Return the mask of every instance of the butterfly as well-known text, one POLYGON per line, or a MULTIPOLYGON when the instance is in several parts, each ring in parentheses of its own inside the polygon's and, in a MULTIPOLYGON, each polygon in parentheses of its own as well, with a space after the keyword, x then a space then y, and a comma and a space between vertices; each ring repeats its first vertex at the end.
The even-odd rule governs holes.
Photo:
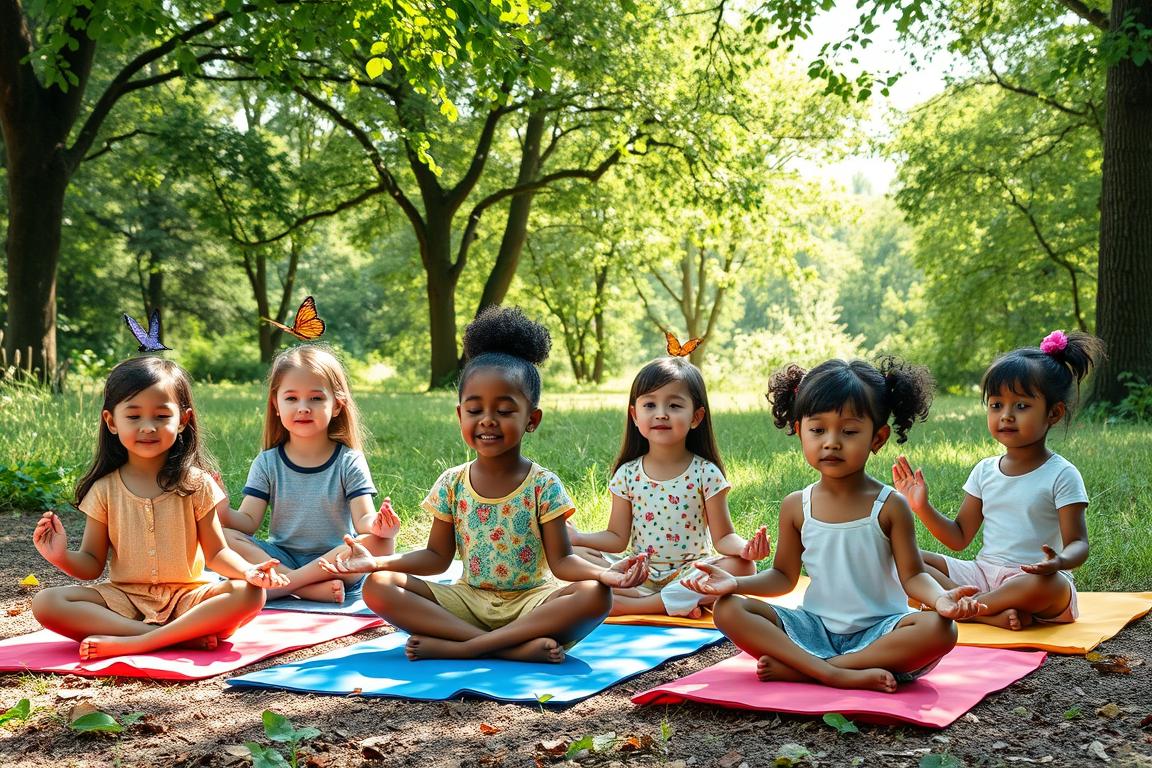
POLYGON ((681 344, 673 333, 666 331, 667 347, 668 355, 676 357, 684 357, 689 355, 702 343, 702 339, 698 338, 691 339, 681 344))
POLYGON ((149 327, 147 331, 132 317, 125 313, 122 317, 139 343, 138 352, 157 352, 171 349, 161 343, 160 338, 161 329, 160 325, 159 308, 153 310, 149 323, 149 327))
POLYGON ((313 296, 307 296, 297 310, 292 328, 267 318, 262 318, 266 321, 286 332, 291 334, 303 341, 311 341, 317 339, 324 333, 326 326, 325 322, 319 317, 313 296))

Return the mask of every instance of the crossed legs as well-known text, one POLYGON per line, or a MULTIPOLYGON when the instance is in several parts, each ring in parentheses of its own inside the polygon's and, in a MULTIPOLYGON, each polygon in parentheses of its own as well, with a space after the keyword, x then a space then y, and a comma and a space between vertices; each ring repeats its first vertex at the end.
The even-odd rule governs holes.
POLYGON ((757 675, 763 681, 817 682, 840 688, 853 688, 895 692, 897 683, 895 675, 920 669, 939 659, 954 647, 956 638, 955 624, 933 612, 912 613, 902 619, 894 630, 860 651, 824 659, 811 655, 793 642, 780 626, 780 620, 773 607, 759 600, 732 595, 721 598, 714 609, 715 623, 738 647, 758 659, 757 675))
POLYGON ((264 603, 264 590, 238 580, 228 580, 212 585, 204 599, 186 612, 166 624, 157 625, 121 616, 109 608, 98 591, 87 587, 69 586, 44 589, 33 598, 32 609, 36 618, 45 628, 80 641, 80 657, 85 660, 152 651, 178 645, 207 650, 214 650, 219 639, 227 638, 260 611, 264 603))
MULTIPOLYGON (((1042 576, 1021 571, 1020 575, 1003 582, 999 587, 977 594, 974 598, 988 606, 980 615, 968 620, 1012 630, 1019 630, 1033 623, 1034 618, 1047 619, 1059 616, 1068 606, 1072 597, 1072 586, 1065 577, 1057 573, 1042 576)), ((952 589, 959 585, 950 577, 947 560, 937 553, 922 552, 927 571, 946 589, 952 589)))
POLYGON ((403 573, 379 572, 370 576, 364 587, 364 601, 374 612, 411 635, 406 646, 406 655, 413 660, 432 658, 476 658, 490 656, 513 660, 558 663, 564 660, 564 646, 584 637, 603 621, 610 609, 612 597, 609 589, 595 581, 574 582, 558 588, 543 603, 504 626, 491 630, 481 629, 450 612, 437 602, 431 590, 422 579, 403 573))

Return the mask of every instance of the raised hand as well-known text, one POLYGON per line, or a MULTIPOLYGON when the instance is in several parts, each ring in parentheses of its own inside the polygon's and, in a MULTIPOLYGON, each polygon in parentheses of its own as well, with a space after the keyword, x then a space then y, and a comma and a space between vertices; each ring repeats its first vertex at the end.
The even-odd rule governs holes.
POLYGON ((401 527, 401 521, 394 511, 389 497, 385 497, 378 512, 370 524, 370 533, 380 538, 395 538, 401 527))
POLYGON ((1045 556, 1044 560, 1034 564, 1022 565, 1020 569, 1030 574, 1041 575, 1047 575, 1055 573, 1062 570, 1062 562, 1060 557, 1049 545, 1041 544, 1042 550, 1045 556))
POLYGON ((736 578, 722 568, 708 563, 697 562, 693 564, 697 570, 695 574, 681 579, 680 584, 698 593, 709 595, 722 595, 735 593, 738 587, 736 578))
POLYGON ((921 469, 913 471, 906 457, 901 454, 892 468, 894 488, 905 497, 913 511, 922 509, 928 505, 928 488, 921 469))
POLYGON ((366 573, 378 570, 377 562, 375 556, 355 538, 345 533, 344 542, 349 547, 348 551, 337 556, 334 562, 330 562, 321 557, 317 562, 320 567, 327 572, 337 575, 352 573, 366 573))
POLYGON ((614 563, 599 574, 600 583, 610 587, 627 589, 641 585, 647 580, 649 573, 648 554, 636 554, 614 563))
POLYGON ((33 535, 34 545, 44 559, 55 565, 64 558, 67 548, 67 536, 60 518, 53 511, 45 511, 37 522, 33 535))
POLYGON ((937 599, 934 608, 940 616, 955 620, 965 620, 979 615, 988 607, 972 597, 980 591, 975 585, 962 585, 946 592, 937 599))
POLYGON ((750 540, 749 539, 741 552, 741 558, 749 561, 756 562, 764 559, 768 557, 771 551, 771 538, 767 531, 767 526, 761 526, 750 540))
POLYGON ((281 561, 275 559, 270 559, 248 569, 244 573, 245 580, 254 586, 266 589, 283 587, 290 584, 290 579, 276 570, 281 561))

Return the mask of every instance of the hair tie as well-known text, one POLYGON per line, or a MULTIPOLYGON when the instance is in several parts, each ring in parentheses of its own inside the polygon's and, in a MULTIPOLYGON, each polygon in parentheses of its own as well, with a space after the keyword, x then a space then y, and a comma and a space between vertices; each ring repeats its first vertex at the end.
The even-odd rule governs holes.
POLYGON ((1042 352, 1050 356, 1063 351, 1067 346, 1068 342, 1068 338, 1064 332, 1060 330, 1055 330, 1046 336, 1039 345, 1042 352))

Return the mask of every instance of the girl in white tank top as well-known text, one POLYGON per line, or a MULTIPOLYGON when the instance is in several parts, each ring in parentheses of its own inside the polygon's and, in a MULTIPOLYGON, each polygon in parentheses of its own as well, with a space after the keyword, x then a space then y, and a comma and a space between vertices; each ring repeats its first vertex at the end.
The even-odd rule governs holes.
POLYGON ((683 583, 705 594, 724 595, 715 605, 715 623, 735 644, 758 659, 757 674, 764 681, 815 681, 838 687, 894 691, 898 683, 910 681, 930 670, 955 645, 956 631, 952 620, 974 615, 981 607, 971 596, 977 589, 966 585, 946 592, 925 570, 916 544, 913 515, 901 495, 866 474, 866 460, 886 443, 894 427, 900 443, 913 423, 926 417, 932 394, 932 381, 926 369, 886 359, 878 367, 862 361, 829 360, 808 373, 794 364, 772 376, 769 394, 776 426, 798 435, 806 461, 820 473, 820 480, 782 500, 774 567, 754 575, 735 577, 712 565, 698 564, 699 573, 683 583), (801 609, 787 609, 740 595, 778 596, 795 588, 802 565, 811 579, 801 609), (910 611, 908 597, 935 610, 910 611))

